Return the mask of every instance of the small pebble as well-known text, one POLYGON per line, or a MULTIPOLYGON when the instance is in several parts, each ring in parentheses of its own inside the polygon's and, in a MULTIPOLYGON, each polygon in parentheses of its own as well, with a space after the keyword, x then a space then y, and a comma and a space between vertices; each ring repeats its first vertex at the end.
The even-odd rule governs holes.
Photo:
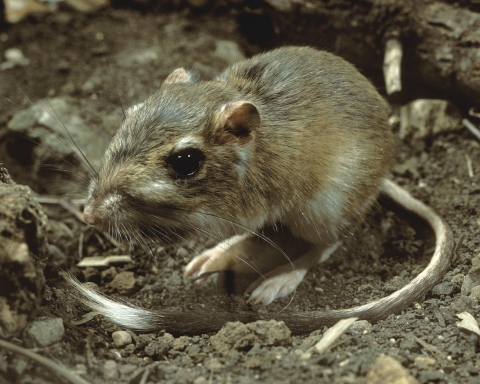
POLYGON ((76 364, 75 367, 75 374, 80 375, 86 375, 88 371, 87 372, 87 368, 85 364, 76 364))
POLYGON ((17 358, 19 359, 14 360, 13 364, 10 366, 17 375, 22 375, 27 367, 28 367, 28 363, 25 359, 21 358, 17 358))
POLYGON ((104 364, 104 379, 107 380, 114 380, 118 379, 119 375, 119 372, 117 367, 117 363, 113 360, 106 360, 104 364))
POLYGON ((31 347, 35 346, 40 347, 44 347, 52 344, 61 340, 65 332, 63 321, 61 318, 46 318, 48 319, 36 320, 27 328, 25 340, 27 344, 27 346, 31 347))
POLYGON ((188 250, 183 247, 179 247, 176 252, 176 255, 180 258, 186 258, 190 255, 189 254, 188 250))
POLYGON ((366 377, 366 384, 384 384, 388 383, 403 384, 418 384, 418 382, 397 360, 390 356, 380 355, 376 360, 370 371, 368 373, 366 377))
POLYGON ((447 131, 452 131, 462 129, 462 124, 460 123, 462 116, 459 110, 458 110, 446 100, 426 99, 417 99, 401 107, 400 112, 400 126, 399 135, 401 139, 422 139, 431 137, 434 135, 447 131))
POLYGON ((21 66, 26 66, 30 64, 30 61, 26 58, 24 57, 23 53, 20 49, 16 48, 10 48, 6 50, 5 51, 4 55, 7 61, 3 63, 0 64, 0 70, 4 70, 12 68, 18 65, 21 66))
POLYGON ((420 369, 425 370, 430 369, 436 365, 436 361, 434 358, 423 356, 417 356, 414 360, 414 364, 420 369))
POLYGON ((211 358, 204 363, 205 368, 210 371, 214 373, 218 373, 222 371, 223 367, 223 364, 216 358, 211 358))
POLYGON ((437 296, 446 295, 451 295, 454 291, 456 289, 456 285, 454 283, 448 282, 443 282, 439 284, 438 284, 432 289, 432 293, 437 296))
POLYGON ((118 368, 121 374, 126 375, 130 374, 137 369, 137 365, 131 364, 123 364, 118 368))
POLYGON ((132 338, 130 334, 125 331, 116 331, 112 333, 112 338, 116 347, 121 348, 127 345, 132 343, 132 338))
POLYGON ((260 320, 252 323, 246 324, 238 322, 229 322, 215 335, 210 338, 210 343, 217 351, 225 353, 232 349, 244 349, 255 345, 262 346, 283 346, 291 344, 290 331, 283 321, 269 320, 271 321, 260 320))
POLYGON ((126 295, 130 295, 134 293, 140 288, 136 286, 136 279, 134 273, 130 271, 124 271, 117 274, 113 280, 109 285, 121 294, 126 295))
POLYGON ((360 336, 371 332, 372 328, 372 324, 365 320, 358 320, 351 325, 349 330, 352 335, 356 336, 360 336))
POLYGON ((238 44, 232 41, 222 40, 216 41, 216 50, 214 54, 218 57, 224 60, 229 64, 233 64, 246 58, 238 45, 238 44))
POLYGON ((177 338, 174 340, 172 345, 173 349, 177 350, 182 351, 190 344, 190 338, 185 336, 180 336, 182 337, 177 338))
POLYGON ((207 384, 208 382, 206 378, 202 376, 200 376, 195 379, 194 378, 193 384, 207 384))
POLYGON ((472 298, 475 298, 480 299, 480 286, 475 286, 477 287, 472 288, 471 292, 469 296, 472 298))

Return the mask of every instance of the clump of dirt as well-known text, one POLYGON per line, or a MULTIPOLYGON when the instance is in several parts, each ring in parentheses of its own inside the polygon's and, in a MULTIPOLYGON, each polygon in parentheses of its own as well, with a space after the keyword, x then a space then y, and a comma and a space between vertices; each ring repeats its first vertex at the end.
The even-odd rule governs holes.
MULTIPOLYGON (((58 180, 58 174, 26 177, 41 166, 27 158, 21 164, 17 150, 27 151, 35 147, 31 141, 25 141, 8 127, 15 113, 30 107, 31 101, 55 97, 76 106, 70 111, 100 135, 107 135, 99 127, 111 133, 121 120, 121 110, 148 96, 174 68, 193 68, 200 78, 210 76, 229 64, 229 58, 259 52, 261 48, 250 44, 240 35, 234 16, 179 13, 155 15, 128 10, 109 9, 93 15, 82 15, 64 11, 28 20, 2 33, 3 49, 18 47, 31 62, 28 66, 14 68, 0 74, 0 93, 18 105, 13 106, 4 100, 0 103, 0 156, 14 179, 50 196, 38 196, 52 228, 47 235, 49 243, 56 250, 45 270, 47 285, 39 315, 63 319, 66 334, 61 341, 43 348, 41 353, 95 382, 137 382, 141 380, 170 383, 245 382, 364 382, 376 359, 383 354, 392 357, 420 382, 476 382, 480 368, 476 355, 479 351, 478 336, 458 329, 456 314, 466 311, 480 318, 480 308, 476 291, 462 294, 461 286, 474 258, 480 254, 479 220, 480 192, 480 144, 467 130, 443 133, 406 143, 397 138, 397 165, 392 178, 417 197, 431 206, 450 224, 456 239, 464 234, 465 240, 453 265, 440 284, 420 302, 359 332, 353 330, 343 335, 330 351, 304 359, 302 354, 319 340, 325 328, 308 335, 290 337, 278 330, 280 342, 264 343, 264 339, 244 330, 248 342, 237 348, 240 337, 232 333, 228 344, 228 325, 220 334, 175 337, 167 333, 145 334, 130 333, 133 342, 118 347, 111 334, 120 329, 83 308, 58 273, 58 269, 69 269, 82 280, 97 283, 106 294, 123 297, 144 308, 176 308, 187 311, 197 307, 221 309, 238 308, 248 309, 242 296, 228 296, 212 282, 200 285, 182 277, 182 269, 195 254, 214 244, 211 238, 194 240, 179 246, 148 242, 149 253, 138 245, 130 252, 129 246, 116 242, 81 222, 78 217, 80 202, 52 196, 54 192, 68 193, 77 187, 69 182, 67 191, 54 191, 48 179, 58 180), (122 255, 132 253, 133 262, 102 267, 77 268, 76 264, 83 256, 104 255, 122 255), (222 333, 224 338, 221 349, 214 346, 222 333)), ((407 222, 378 205, 368 216, 366 221, 327 262, 315 268, 301 285, 294 296, 279 300, 261 311, 265 318, 275 318, 275 314, 354 306, 385 296, 406 284, 424 268, 432 254, 432 234, 419 223, 407 222)), ((21 383, 58 381, 41 366, 4 350, 0 363, 0 378, 21 383)), ((75 155, 76 149, 65 149, 58 164, 66 168, 68 180, 82 179, 76 184, 79 191, 85 190, 88 173, 75 155)), ((26 127, 22 134, 37 133, 31 139, 48 148, 52 127, 32 119, 35 128, 26 127)), ((86 145, 97 145, 97 140, 91 139, 86 145)))

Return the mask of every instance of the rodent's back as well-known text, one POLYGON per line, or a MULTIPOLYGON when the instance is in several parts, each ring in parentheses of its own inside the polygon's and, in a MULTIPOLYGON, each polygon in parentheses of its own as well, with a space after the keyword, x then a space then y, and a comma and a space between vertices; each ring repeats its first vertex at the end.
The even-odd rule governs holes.
MULTIPOLYGON (((274 50, 235 64, 218 76, 218 80, 237 90, 258 107, 262 121, 256 143, 256 159, 261 169, 268 169, 268 175, 260 175, 266 188, 285 190, 285 198, 291 196, 291 190, 304 195, 298 196, 297 201, 312 199, 319 190, 328 190, 330 199, 340 196, 345 200, 342 205, 345 215, 359 211, 358 216, 362 215, 363 211, 376 196, 377 186, 392 164, 393 150, 392 135, 388 126, 388 106, 370 82, 351 64, 332 54, 306 47, 288 47, 274 50), (281 177, 282 187, 275 184, 276 177, 281 177), (294 173, 296 177, 284 177, 294 173)), ((345 220, 345 225, 352 221, 351 217, 345 220)), ((281 201, 281 192, 275 199, 281 201)), ((330 206, 338 202, 332 200, 330 206)))
MULTIPOLYGON (((298 120, 315 118, 318 114, 318 104, 323 103, 327 104, 331 112, 340 117, 352 117, 369 114, 368 110, 373 110, 369 115, 384 119, 388 110, 388 106, 370 82, 352 65, 339 57, 327 52, 305 47, 287 47, 271 51, 240 62, 226 69, 217 79, 256 99, 269 108, 261 111, 268 114, 268 121, 282 122, 286 120, 298 120)), ((365 128, 357 124, 358 129, 365 128)))

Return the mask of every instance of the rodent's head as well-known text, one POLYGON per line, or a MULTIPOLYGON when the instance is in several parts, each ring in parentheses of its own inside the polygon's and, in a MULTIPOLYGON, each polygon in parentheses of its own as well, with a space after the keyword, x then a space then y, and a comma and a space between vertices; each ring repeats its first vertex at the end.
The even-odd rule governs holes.
POLYGON ((234 91, 217 82, 191 83, 189 74, 181 68, 176 70, 167 78, 159 91, 144 102, 127 110, 125 119, 105 153, 100 169, 90 184, 88 201, 84 211, 84 217, 87 222, 119 236, 139 235, 157 236, 167 241, 186 233, 209 232, 230 227, 229 221, 235 222, 240 221, 241 209, 235 208, 243 197, 240 190, 253 155, 256 132, 260 125, 260 116, 258 110, 251 102, 244 100, 234 91))

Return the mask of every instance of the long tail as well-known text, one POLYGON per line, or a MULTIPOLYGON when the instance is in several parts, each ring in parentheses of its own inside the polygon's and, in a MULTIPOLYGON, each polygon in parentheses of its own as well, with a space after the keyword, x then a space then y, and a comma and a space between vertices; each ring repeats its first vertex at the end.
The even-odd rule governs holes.
MULTIPOLYGON (((275 319, 284 321, 293 334, 307 333, 325 326, 330 326, 342 318, 357 317, 374 323, 394 313, 398 313, 416 301, 420 299, 440 281, 449 268, 453 257, 455 243, 450 229, 446 222, 430 208, 420 201, 411 196, 407 191, 391 181, 383 179, 380 188, 380 192, 404 209, 425 220, 433 230, 436 238, 436 244, 434 253, 428 266, 414 279, 404 287, 388 296, 361 306, 348 309, 309 312, 292 314, 286 313, 277 315, 275 319)), ((72 275, 66 275, 67 281, 84 296, 84 304, 105 317, 117 325, 142 332, 157 331, 162 329, 174 334, 199 334, 218 330, 228 321, 239 321, 246 322, 258 320, 262 317, 254 312, 239 311, 231 312, 197 309, 185 312, 167 310, 160 312, 148 311, 124 302, 115 301, 81 284, 72 275)))
POLYGON ((311 331, 312 323, 318 326, 331 325, 341 319, 351 317, 357 317, 373 323, 385 318, 394 313, 398 313, 416 301, 420 299, 438 283, 439 283, 449 268, 453 257, 455 244, 453 235, 447 223, 430 208, 412 196, 408 192, 392 181, 383 178, 379 191, 399 206, 426 221, 433 230, 436 238, 436 244, 434 253, 427 267, 409 283, 401 289, 388 296, 361 306, 347 309, 304 313, 289 315, 289 319, 277 318, 286 322, 293 334, 299 334, 311 331))

